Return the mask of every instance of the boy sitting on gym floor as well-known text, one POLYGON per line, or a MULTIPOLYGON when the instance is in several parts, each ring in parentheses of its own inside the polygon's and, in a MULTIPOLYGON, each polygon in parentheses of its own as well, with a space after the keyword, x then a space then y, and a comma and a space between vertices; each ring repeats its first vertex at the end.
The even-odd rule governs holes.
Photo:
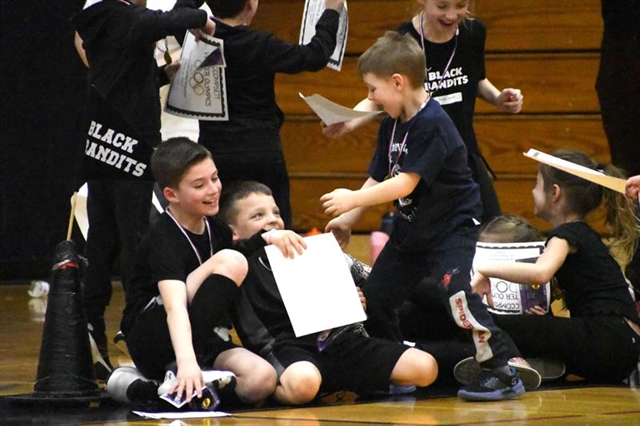
MULTIPOLYGON (((279 380, 274 395, 278 402, 290 405, 303 404, 312 401, 320 391, 327 392, 348 390, 361 394, 390 391, 390 384, 401 387, 428 386, 436 379, 438 370, 436 361, 430 354, 402 344, 369 337, 357 332, 358 327, 353 327, 349 332, 337 333, 329 345, 322 352, 317 345, 318 333, 296 338, 264 250, 248 255, 249 270, 241 288, 241 296, 237 306, 234 324, 244 346, 266 358, 277 371, 279 380)), ((231 183, 224 191, 221 197, 219 217, 232 228, 234 241, 249 239, 261 232, 269 243, 269 235, 285 227, 270 189, 265 185, 252 181, 231 183)))

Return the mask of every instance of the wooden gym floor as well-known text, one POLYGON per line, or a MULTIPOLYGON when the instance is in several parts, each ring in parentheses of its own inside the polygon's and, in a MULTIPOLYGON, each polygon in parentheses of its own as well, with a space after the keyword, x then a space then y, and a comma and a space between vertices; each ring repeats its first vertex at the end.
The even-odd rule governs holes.
MULTIPOLYGON (((620 387, 588 387, 562 386, 529 392, 518 400, 486 403, 468 403, 460 400, 446 392, 419 393, 415 395, 359 402, 353 394, 326 397, 315 406, 298 408, 270 409, 236 412, 231 417, 214 419, 170 420, 146 420, 133 414, 129 409, 112 403, 94 404, 90 407, 64 407, 36 404, 25 406, 8 402, 8 395, 31 395, 37 373, 46 299, 33 299, 27 294, 28 282, 0 285, 0 425, 86 424, 118 426, 131 425, 240 425, 316 426, 353 425, 459 425, 463 424, 554 425, 640 425, 640 389, 620 387)), ((121 286, 116 283, 112 303, 107 312, 108 335, 112 337, 117 330, 124 299, 121 286)), ((355 236, 351 253, 368 262, 368 236, 355 236)), ((114 363, 126 363, 130 360, 123 351, 114 345, 109 348, 114 363)))

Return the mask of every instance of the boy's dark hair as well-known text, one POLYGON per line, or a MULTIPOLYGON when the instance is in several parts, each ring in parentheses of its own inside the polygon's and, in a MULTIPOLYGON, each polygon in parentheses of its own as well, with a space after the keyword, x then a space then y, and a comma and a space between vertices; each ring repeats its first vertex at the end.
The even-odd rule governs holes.
POLYGON ((388 31, 361 55, 358 62, 359 71, 361 75, 372 74, 379 77, 386 78, 398 73, 409 78, 412 89, 424 86, 426 63, 425 56, 420 46, 409 34, 403 35, 397 32, 392 31, 388 31))
POLYGON ((204 146, 200 145, 186 137, 175 137, 167 140, 159 145, 153 154, 151 160, 151 169, 154 177, 162 189, 168 187, 173 188, 177 188, 184 174, 194 165, 199 163, 208 158, 212 159, 211 153, 204 146))
POLYGON ((236 16, 241 13, 244 8, 246 3, 249 0, 206 0, 207 5, 211 10, 214 16, 221 19, 232 18, 236 16))
POLYGON ((514 215, 501 215, 493 218, 483 224, 480 230, 480 234, 479 241, 483 241, 484 238, 489 237, 493 240, 499 240, 504 243, 514 242, 530 242, 539 241, 543 239, 542 233, 530 222, 526 219, 520 216, 514 215))
POLYGON ((218 217, 227 224, 235 224, 239 212, 237 206, 237 201, 245 198, 254 193, 260 193, 265 195, 272 196, 272 191, 268 186, 256 181, 234 181, 223 188, 220 199, 218 217))

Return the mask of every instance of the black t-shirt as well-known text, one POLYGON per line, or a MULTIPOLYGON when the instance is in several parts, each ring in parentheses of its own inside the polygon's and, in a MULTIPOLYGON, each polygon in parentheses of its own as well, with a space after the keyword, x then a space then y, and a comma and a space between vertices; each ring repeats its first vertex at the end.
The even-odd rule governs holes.
POLYGON ((121 326, 122 330, 125 334, 135 318, 153 298, 159 295, 158 282, 162 280, 176 280, 185 282, 188 275, 214 254, 223 249, 233 248, 246 255, 252 253, 265 245, 263 238, 258 234, 248 240, 233 245, 231 229, 217 217, 206 217, 211 234, 206 231, 201 235, 194 234, 178 226, 170 216, 165 212, 160 217, 157 223, 150 229, 141 242, 138 248, 129 286, 126 296, 126 305, 121 326), (192 243, 198 251, 196 255, 192 243), (189 239, 184 235, 183 230, 187 233, 189 239))
POLYGON ((275 89, 275 73, 295 74, 305 71, 317 71, 324 68, 335 48, 339 19, 339 12, 327 8, 317 23, 315 35, 310 43, 306 45, 288 43, 265 31, 245 26, 230 26, 216 19, 216 37, 224 41, 226 92, 228 101, 229 121, 199 121, 200 133, 199 142, 211 150, 215 157, 215 152, 237 152, 262 150, 281 151, 279 132, 285 117, 276 102, 275 89))
POLYGON ((486 27, 479 19, 469 20, 459 26, 459 34, 446 43, 434 43, 422 38, 413 25, 411 21, 403 23, 398 29, 401 34, 409 33, 424 49, 427 67, 425 85, 435 100, 439 101, 447 113, 451 117, 462 137, 470 153, 480 154, 473 126, 473 117, 478 89, 478 83, 485 78, 485 69, 484 56, 486 33, 486 27), (450 66, 446 67, 451 59, 450 66))
POLYGON ((414 117, 404 124, 390 117, 383 118, 379 131, 376 150, 369 166, 369 175, 380 183, 389 175, 395 176, 401 172, 412 172, 421 176, 420 182, 411 194, 395 202, 399 213, 394 222, 394 230, 391 236, 391 241, 407 251, 425 250, 441 241, 458 226, 466 223, 471 224, 481 209, 480 197, 477 184, 473 181, 467 158, 465 146, 452 121, 439 104, 431 99, 414 117))
POLYGON ((578 250, 574 253, 570 253, 563 264, 555 275, 564 293, 566 305, 573 317, 596 315, 620 315, 638 323, 638 317, 629 288, 618 264, 610 254, 608 249, 603 243, 599 235, 585 222, 578 221, 560 225, 549 234, 549 238, 556 237, 566 240, 569 244, 578 250))

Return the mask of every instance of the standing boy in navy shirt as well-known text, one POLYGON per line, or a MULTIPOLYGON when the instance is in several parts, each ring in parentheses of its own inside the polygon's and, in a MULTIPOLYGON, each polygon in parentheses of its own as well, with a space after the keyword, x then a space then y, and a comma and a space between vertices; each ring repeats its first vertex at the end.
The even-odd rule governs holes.
POLYGON ((369 168, 369 177, 360 190, 337 189, 321 198, 326 213, 336 217, 327 224, 326 230, 334 233, 343 248, 348 244, 352 227, 363 214, 367 207, 395 200, 398 211, 390 239, 382 250, 364 287, 368 308, 367 330, 372 335, 402 342, 396 310, 415 285, 427 275, 439 280, 443 300, 456 324, 470 333, 476 347, 476 358, 485 369, 475 382, 461 389, 457 395, 466 400, 504 400, 522 395, 525 391, 521 381, 507 363, 512 356, 505 345, 504 334, 494 324, 480 298, 470 292, 470 273, 478 232, 475 218, 481 211, 480 195, 467 164, 467 154, 464 143, 451 120, 437 102, 433 102, 423 87, 425 58, 417 42, 409 37, 389 31, 359 58, 359 70, 368 89, 368 99, 380 105, 389 116, 382 121, 378 136, 378 144, 369 168))

